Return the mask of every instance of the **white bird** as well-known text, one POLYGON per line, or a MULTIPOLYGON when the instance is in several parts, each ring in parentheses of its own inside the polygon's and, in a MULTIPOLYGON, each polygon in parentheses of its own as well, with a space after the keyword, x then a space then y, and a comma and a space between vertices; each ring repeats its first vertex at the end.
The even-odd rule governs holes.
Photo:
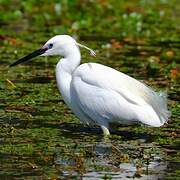
POLYGON ((58 88, 65 102, 79 119, 84 123, 90 125, 98 125, 102 128, 104 135, 109 135, 109 127, 110 123, 124 123, 129 124, 138 122, 155 127, 161 126, 167 121, 170 116, 170 113, 167 109, 167 103, 166 96, 162 93, 158 93, 154 91, 149 87, 135 79, 123 73, 109 67, 95 63, 86 63, 80 65, 81 57, 79 46, 88 49, 92 55, 96 55, 93 50, 76 42, 73 38, 67 35, 57 35, 46 42, 42 48, 22 58, 10 65, 10 66, 14 66, 18 64, 29 60, 39 55, 42 56, 50 56, 59 55, 64 57, 58 62, 56 69, 56 79, 58 88))

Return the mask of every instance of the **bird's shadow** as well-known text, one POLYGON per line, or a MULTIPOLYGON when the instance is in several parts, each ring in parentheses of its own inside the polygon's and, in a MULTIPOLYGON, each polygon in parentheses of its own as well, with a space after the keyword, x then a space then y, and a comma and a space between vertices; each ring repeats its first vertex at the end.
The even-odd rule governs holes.
MULTIPOLYGON (((79 124, 69 123, 64 122, 60 124, 42 123, 39 124, 35 123, 40 127, 46 127, 62 129, 60 130, 62 131, 64 136, 70 136, 76 134, 77 137, 78 135, 78 134, 82 136, 82 135, 86 136, 90 135, 90 134, 103 136, 103 133, 100 127, 92 127, 84 126, 83 124, 79 124)), ((147 132, 137 133, 133 131, 125 130, 119 130, 120 128, 119 126, 118 130, 116 129, 114 129, 110 131, 111 135, 115 135, 120 136, 122 140, 134 140, 141 139, 145 141, 143 142, 152 142, 154 138, 155 137, 151 134, 147 134, 147 132)), ((139 126, 137 125, 131 125, 132 128, 135 127, 139 126)), ((123 125, 122 127, 124 127, 123 125)))
MULTIPOLYGON (((62 135, 68 137, 88 136, 93 135, 103 136, 103 133, 100 127, 92 127, 84 126, 83 124, 71 123, 64 122, 62 123, 57 122, 59 121, 53 122, 54 121, 49 122, 37 121, 37 120, 29 122, 30 121, 23 121, 17 118, 15 119, 11 119, 9 122, 5 117, 4 122, 5 122, 17 128, 24 128, 22 129, 29 128, 43 128, 41 127, 59 129, 62 135)), ((143 139, 144 142, 152 142, 155 137, 155 135, 149 134, 146 132, 136 133, 138 132, 133 131, 133 128, 139 126, 137 125, 131 125, 131 128, 129 128, 126 124, 127 130, 124 130, 125 124, 117 127, 110 131, 111 135, 120 136, 122 140, 126 141, 127 140, 132 140, 143 139), (121 130, 121 126, 123 128, 123 130, 121 130)))

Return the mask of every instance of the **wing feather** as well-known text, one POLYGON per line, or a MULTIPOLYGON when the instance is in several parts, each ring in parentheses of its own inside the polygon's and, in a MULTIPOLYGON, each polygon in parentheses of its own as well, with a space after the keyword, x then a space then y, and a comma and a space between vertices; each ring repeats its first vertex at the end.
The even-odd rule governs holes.
POLYGON ((87 63, 79 66, 74 73, 73 76, 74 79, 78 77, 86 84, 106 90, 113 91, 117 93, 123 97, 129 102, 132 104, 140 106, 148 105, 152 107, 158 116, 162 124, 163 123, 167 121, 169 116, 170 116, 170 112, 167 109, 167 101, 166 96, 163 95, 165 94, 159 94, 141 82, 125 74, 103 65, 94 63, 87 63))

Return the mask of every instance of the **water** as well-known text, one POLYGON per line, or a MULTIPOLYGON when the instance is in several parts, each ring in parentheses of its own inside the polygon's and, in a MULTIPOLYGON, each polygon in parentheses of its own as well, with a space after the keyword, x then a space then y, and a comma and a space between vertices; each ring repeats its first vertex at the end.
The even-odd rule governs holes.
POLYGON ((176 21, 178 20, 178 3, 174 1, 169 2, 163 1, 149 2, 141 1, 125 2, 118 4, 112 1, 99 1, 99 5, 88 1, 88 5, 80 2, 75 3, 63 1, 61 5, 64 16, 59 27, 59 13, 55 15, 53 5, 45 2, 39 6, 38 2, 32 1, 11 5, 4 1, 1 6, 2 12, 0 22, 2 26, 0 38, 0 70, 1 74, 0 79, 0 169, 1 179, 88 179, 173 179, 178 179, 180 170, 179 143, 179 90, 179 74, 178 61, 180 56, 179 49, 180 45, 178 37, 179 33, 176 21), (39 58, 29 63, 12 68, 8 67, 13 61, 38 48, 53 35, 67 33, 67 32, 79 38, 85 44, 97 51, 97 58, 90 57, 88 53, 82 50, 82 62, 98 62, 112 67, 138 79, 157 89, 168 93, 168 104, 173 114, 168 124, 160 128, 152 128, 138 125, 130 126, 117 126, 109 139, 104 139, 99 127, 87 127, 82 125, 65 104, 60 95, 56 86, 54 69, 57 62, 57 57, 39 58), (143 29, 140 33, 136 31, 136 22, 142 23, 143 29), (83 10, 78 12, 76 6, 83 10), (112 6, 115 12, 116 16, 112 12, 112 6), (88 12, 93 13, 91 17, 88 12), (99 12, 98 16, 93 14, 99 12), (14 8, 11 13, 10 8, 14 8), (123 20, 124 16, 128 19, 123 20), (37 15, 32 17, 33 13, 37 15), (122 35, 127 32, 126 36, 122 35))

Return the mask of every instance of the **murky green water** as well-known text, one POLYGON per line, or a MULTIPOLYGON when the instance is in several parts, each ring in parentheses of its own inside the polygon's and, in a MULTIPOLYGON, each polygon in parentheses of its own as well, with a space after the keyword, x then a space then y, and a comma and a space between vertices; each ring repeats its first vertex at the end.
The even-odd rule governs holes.
POLYGON ((179 116, 180 112, 179 97, 179 61, 180 55, 179 22, 179 2, 174 0, 170 2, 165 0, 153 1, 122 1, 118 3, 114 0, 106 1, 85 1, 81 0, 75 1, 52 1, 51 3, 31 0, 32 1, 0 1, 0 41, 0 129, 0 179, 120 179, 180 179, 179 165, 180 161, 179 150, 179 116), (11 62, 39 47, 48 39, 55 34, 65 34, 76 36, 83 43, 96 50, 97 58, 90 57, 88 53, 82 50, 82 62, 90 61, 105 64, 143 81, 157 89, 168 93, 168 102, 172 115, 169 123, 160 128, 152 128, 141 125, 116 127, 109 139, 104 139, 98 127, 91 128, 82 125, 64 103, 56 87, 54 68, 58 60, 58 57, 38 58, 31 62, 12 68, 7 67, 11 62))

